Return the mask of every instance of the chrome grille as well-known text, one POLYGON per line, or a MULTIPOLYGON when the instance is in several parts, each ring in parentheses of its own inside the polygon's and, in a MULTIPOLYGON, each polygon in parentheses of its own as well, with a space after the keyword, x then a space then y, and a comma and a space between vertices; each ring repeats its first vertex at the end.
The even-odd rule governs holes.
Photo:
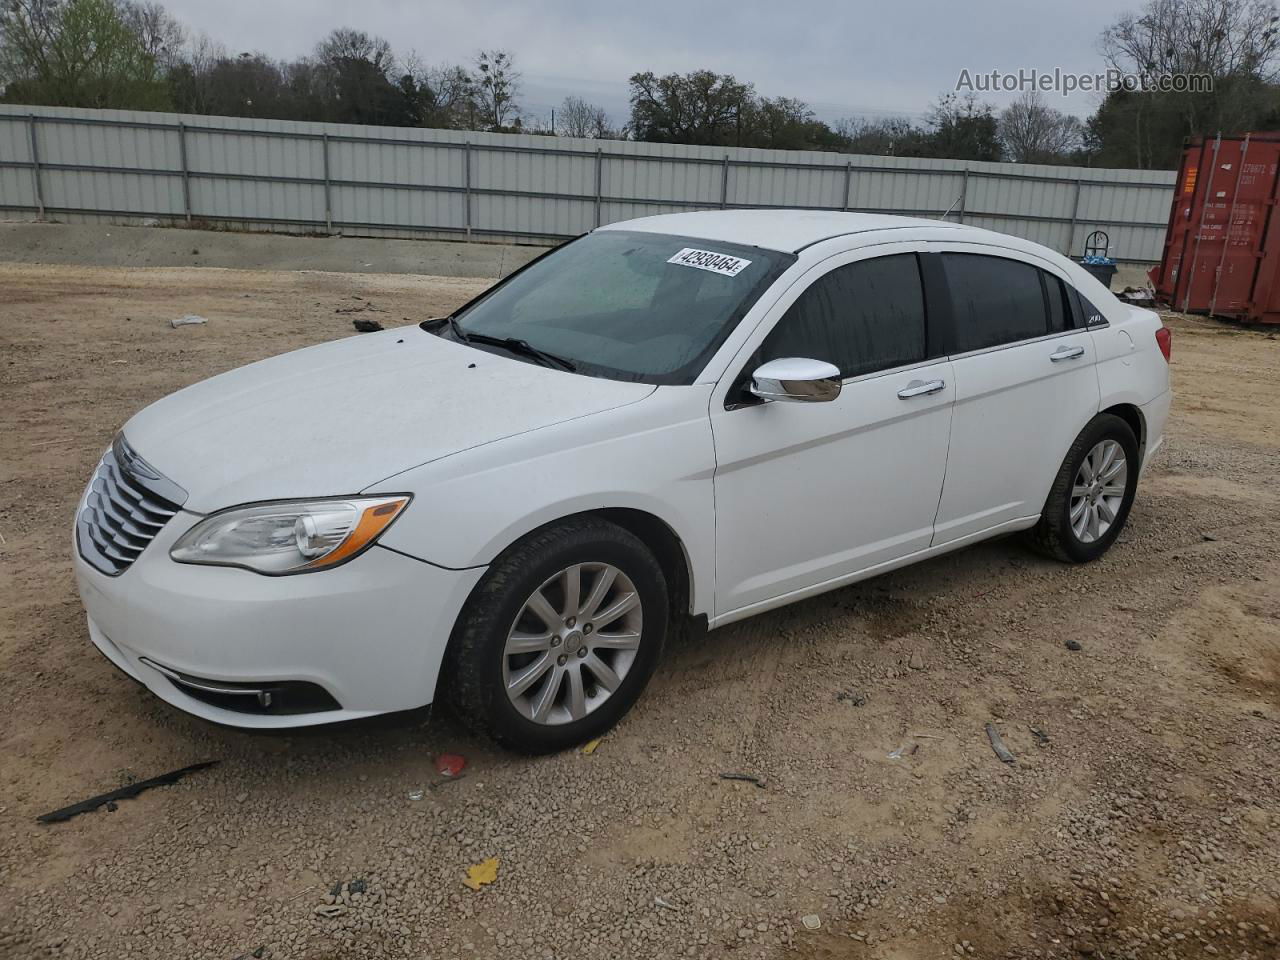
POLYGON ((132 564, 164 525, 179 509, 186 496, 185 491, 158 473, 132 451, 122 437, 118 438, 104 455, 85 493, 76 524, 79 549, 85 560, 102 572, 112 576, 119 575, 132 564), (168 496, 155 492, 161 488, 168 496))

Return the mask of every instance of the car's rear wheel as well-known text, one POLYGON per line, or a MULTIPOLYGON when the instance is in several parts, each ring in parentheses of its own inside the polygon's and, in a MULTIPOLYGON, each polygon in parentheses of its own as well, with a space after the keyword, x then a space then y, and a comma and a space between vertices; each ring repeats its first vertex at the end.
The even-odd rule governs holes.
POLYGON ((1073 443, 1056 477, 1039 522, 1033 531, 1033 540, 1042 551, 1065 562, 1088 562, 1101 556, 1118 537, 1125 524, 1134 499, 1139 469, 1138 444, 1131 427, 1121 418, 1111 414, 1100 414, 1089 423, 1073 443))
POLYGON ((464 719, 508 747, 530 753, 553 752, 598 736, 616 723, 633 705, 655 669, 666 634, 669 615, 667 582, 653 554, 630 532, 600 518, 581 518, 538 530, 511 547, 495 561, 470 598, 455 628, 444 681, 450 701, 464 719))

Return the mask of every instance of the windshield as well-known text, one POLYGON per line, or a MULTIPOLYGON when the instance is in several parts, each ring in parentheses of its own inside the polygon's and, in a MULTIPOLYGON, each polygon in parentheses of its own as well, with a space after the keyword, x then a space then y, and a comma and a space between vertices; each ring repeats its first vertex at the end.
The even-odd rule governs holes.
POLYGON ((570 362, 579 373, 660 384, 691 383, 714 351, 764 290, 796 258, 785 253, 712 241, 651 233, 605 230, 586 235, 546 255, 455 314, 456 333, 526 341, 530 347, 570 362))

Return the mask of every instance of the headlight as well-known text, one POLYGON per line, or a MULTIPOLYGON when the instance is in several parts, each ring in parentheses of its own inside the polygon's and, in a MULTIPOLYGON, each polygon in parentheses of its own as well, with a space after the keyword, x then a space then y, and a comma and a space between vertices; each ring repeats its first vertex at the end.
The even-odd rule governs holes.
POLYGON ((347 561, 374 543, 408 504, 410 496, 398 496, 299 501, 284 501, 233 508, 208 516, 179 538, 171 549, 170 556, 177 562, 241 567, 269 575, 301 573, 324 569, 347 561))

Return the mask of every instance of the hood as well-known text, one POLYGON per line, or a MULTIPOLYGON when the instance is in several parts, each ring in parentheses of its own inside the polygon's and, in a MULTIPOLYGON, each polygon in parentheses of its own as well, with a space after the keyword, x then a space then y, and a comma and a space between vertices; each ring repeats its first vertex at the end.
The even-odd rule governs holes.
POLYGON ((445 340, 413 326, 318 345, 245 366, 180 390, 142 410, 124 426, 131 447, 152 466, 188 491, 186 509, 202 513, 250 501, 354 494, 396 473, 473 447, 641 400, 655 389, 652 385, 593 378, 544 367, 445 340))

